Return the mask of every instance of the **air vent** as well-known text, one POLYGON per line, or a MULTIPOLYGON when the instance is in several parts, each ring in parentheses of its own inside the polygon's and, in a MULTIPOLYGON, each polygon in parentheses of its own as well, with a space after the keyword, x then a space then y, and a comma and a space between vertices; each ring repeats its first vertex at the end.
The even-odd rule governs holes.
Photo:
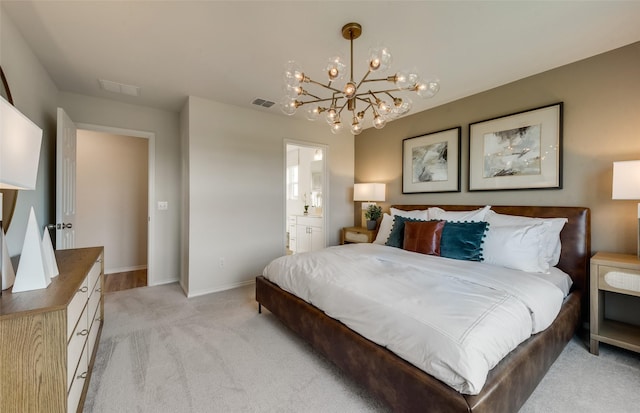
POLYGON ((257 98, 253 100, 252 104, 269 108, 275 104, 274 102, 259 98, 257 98))
POLYGON ((140 96, 140 87, 132 85, 129 85, 107 80, 102 79, 98 79, 102 89, 110 92, 123 94, 133 96, 140 96))

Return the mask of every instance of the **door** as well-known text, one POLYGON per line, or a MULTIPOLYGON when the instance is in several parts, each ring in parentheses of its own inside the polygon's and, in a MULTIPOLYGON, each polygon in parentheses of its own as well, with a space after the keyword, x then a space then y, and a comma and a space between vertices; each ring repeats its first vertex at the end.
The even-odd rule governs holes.
POLYGON ((74 248, 75 244, 76 187, 76 156, 77 130, 76 126, 62 108, 57 108, 57 136, 56 159, 56 222, 55 226, 56 232, 56 249, 67 249, 74 248))

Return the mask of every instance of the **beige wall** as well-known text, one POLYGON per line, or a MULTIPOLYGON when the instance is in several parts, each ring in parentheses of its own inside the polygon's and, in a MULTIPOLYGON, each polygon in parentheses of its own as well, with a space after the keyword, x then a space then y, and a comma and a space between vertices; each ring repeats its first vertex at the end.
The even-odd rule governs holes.
POLYGON ((58 103, 74 122, 128 130, 149 132, 155 134, 155 173, 152 179, 154 183, 155 199, 151 200, 155 208, 157 201, 167 201, 169 209, 160 211, 156 210, 153 218, 149 225, 153 226, 152 231, 155 235, 152 241, 154 262, 148 264, 153 271, 149 276, 149 284, 160 284, 178 281, 180 272, 180 235, 181 189, 179 114, 147 107, 128 104, 109 100, 70 93, 60 92, 58 103))
POLYGON ((189 118, 181 124, 184 153, 183 162, 187 168, 184 192, 189 197, 185 202, 189 209, 184 215, 183 266, 182 285, 189 296, 204 294, 252 282, 270 260, 284 254, 285 242, 285 139, 323 144, 328 146, 327 160, 329 177, 329 204, 326 213, 329 246, 338 244, 340 227, 352 224, 353 206, 351 191, 353 184, 354 153, 353 137, 349 134, 333 135, 325 123, 315 123, 231 106, 192 96, 183 111, 182 119, 189 118))
POLYGON ((33 205, 38 223, 42 226, 55 222, 55 151, 57 88, 29 47, 13 23, 0 6, 0 63, 7 78, 15 106, 26 116, 43 129, 43 135, 36 188, 32 191, 19 191, 15 212, 7 234, 7 243, 10 255, 15 256, 19 254, 22 248, 30 207, 33 205))
POLYGON ((147 268, 148 169, 148 139, 78 129, 77 138, 76 236, 75 243, 76 247, 105 246, 105 274, 147 268))
POLYGON ((392 122, 381 130, 369 129, 355 138, 355 182, 387 182, 387 200, 385 207, 394 203, 530 205, 572 205, 589 207, 592 211, 592 251, 611 251, 633 253, 636 249, 637 209, 635 201, 612 201, 611 194, 612 161, 640 159, 640 42, 616 50, 546 72, 392 122), (549 190, 468 192, 468 124, 554 103, 564 101, 563 190, 549 190), (402 139, 450 128, 462 125, 461 164, 461 192, 436 194, 402 194, 402 139))

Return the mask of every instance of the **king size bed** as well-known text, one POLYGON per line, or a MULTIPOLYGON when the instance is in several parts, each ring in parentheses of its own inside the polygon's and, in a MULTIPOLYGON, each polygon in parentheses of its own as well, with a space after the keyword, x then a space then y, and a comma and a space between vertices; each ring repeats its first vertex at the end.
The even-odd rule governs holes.
MULTIPOLYGON (((385 245, 348 245, 329 248, 318 253, 274 260, 256 280, 256 300, 289 328, 396 412, 517 412, 527 399, 576 331, 585 304, 590 244, 590 211, 583 207, 394 205, 393 228, 385 245), (485 256, 477 259, 449 255, 455 242, 451 228, 443 235, 441 227, 454 228, 458 219, 482 222, 489 221, 481 235, 485 256), (448 222, 438 227, 436 252, 402 248, 402 235, 396 249, 391 242, 400 222, 406 224, 405 248, 417 222, 432 229, 432 222, 448 222), (528 244, 523 240, 538 231, 542 240, 555 224, 557 245, 548 244, 528 244), (526 266, 526 255, 539 246, 545 258, 540 270, 526 266), (386 310, 400 313, 401 320, 387 319, 386 310), (431 350, 432 343, 423 344, 419 339, 436 341, 442 350, 431 350), (375 288, 373 278, 387 279, 389 283, 375 288), (389 302, 376 302, 381 295, 389 295, 389 302), (496 252, 490 250, 508 244, 510 248, 496 252), (480 291, 489 296, 476 303, 480 291), (310 281, 301 282, 304 273, 310 274, 310 281), (441 304, 444 318, 436 318, 441 304), (428 276, 425 267, 430 267, 434 274, 428 276), (509 231, 507 237, 498 237, 501 232, 509 231)), ((379 231, 388 231, 385 226, 386 215, 379 231)))

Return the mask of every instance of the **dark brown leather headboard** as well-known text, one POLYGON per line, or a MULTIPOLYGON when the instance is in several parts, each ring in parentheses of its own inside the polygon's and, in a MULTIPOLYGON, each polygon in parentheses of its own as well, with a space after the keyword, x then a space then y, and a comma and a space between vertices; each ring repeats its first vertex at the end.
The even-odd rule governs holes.
MULTIPOLYGON (((558 267, 570 275, 574 282, 573 289, 581 290, 583 298, 588 297, 588 284, 587 284, 591 251, 590 209, 583 207, 556 207, 534 206, 491 206, 491 209, 498 213, 542 218, 563 217, 568 219, 560 235, 562 247, 560 259, 558 267)), ((436 206, 445 210, 456 211, 463 211, 477 209, 485 206, 465 205, 392 205, 393 208, 404 210, 418 210, 436 206)))

